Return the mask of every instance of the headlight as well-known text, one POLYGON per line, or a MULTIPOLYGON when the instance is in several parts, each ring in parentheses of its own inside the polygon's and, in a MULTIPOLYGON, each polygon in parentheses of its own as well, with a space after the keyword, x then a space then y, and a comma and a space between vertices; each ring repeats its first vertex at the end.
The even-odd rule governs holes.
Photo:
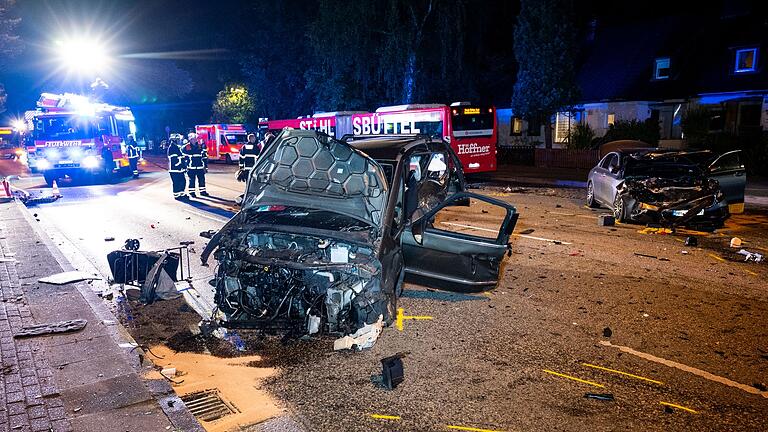
POLYGON ((24 152, 24 151, 20 149, 18 149, 14 151, 17 156, 21 156, 24 152))
POLYGON ((51 163, 46 159, 37 159, 36 164, 36 168, 41 170, 45 170, 50 168, 51 167, 51 163))
POLYGON ((44 153, 46 158, 51 160, 54 161, 59 160, 61 155, 60 151, 57 149, 50 149, 44 153))
POLYGON ((81 161, 81 165, 85 168, 94 168, 99 166, 99 161, 95 156, 89 155, 91 156, 87 156, 81 161))

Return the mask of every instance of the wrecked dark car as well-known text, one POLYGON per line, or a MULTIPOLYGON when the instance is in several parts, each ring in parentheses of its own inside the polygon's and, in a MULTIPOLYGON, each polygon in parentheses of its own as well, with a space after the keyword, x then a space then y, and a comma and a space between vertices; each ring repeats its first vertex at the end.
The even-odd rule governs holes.
POLYGON ((674 227, 684 225, 702 229, 715 229, 721 227, 730 214, 743 211, 744 191, 746 180, 744 167, 740 160, 740 150, 720 155, 707 151, 685 151, 650 149, 626 149, 608 153, 589 173, 586 202, 589 207, 607 206, 612 209, 617 221, 630 221, 674 227))
POLYGON ((476 290, 495 286, 517 215, 515 208, 506 203, 464 191, 464 180, 458 160, 447 144, 422 136, 373 137, 345 142, 316 131, 284 130, 260 158, 251 174, 241 210, 213 237, 201 257, 204 264, 212 253, 218 264, 214 282, 219 325, 231 328, 250 328, 300 336, 320 332, 355 336, 371 326, 389 324, 395 319, 397 302, 404 280, 410 279, 441 288, 476 290), (496 207, 502 221, 493 236, 476 236, 434 228, 435 215, 446 207, 467 205, 470 201, 496 207))

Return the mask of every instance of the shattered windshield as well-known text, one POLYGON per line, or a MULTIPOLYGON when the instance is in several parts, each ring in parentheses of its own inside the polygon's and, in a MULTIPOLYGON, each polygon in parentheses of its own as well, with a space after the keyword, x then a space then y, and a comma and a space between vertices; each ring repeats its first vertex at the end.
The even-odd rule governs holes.
POLYGON ((243 208, 247 209, 266 204, 277 204, 332 212, 358 219, 375 226, 379 226, 382 210, 386 201, 387 185, 382 169, 375 161, 346 144, 314 131, 292 130, 281 133, 260 159, 252 174, 243 208))

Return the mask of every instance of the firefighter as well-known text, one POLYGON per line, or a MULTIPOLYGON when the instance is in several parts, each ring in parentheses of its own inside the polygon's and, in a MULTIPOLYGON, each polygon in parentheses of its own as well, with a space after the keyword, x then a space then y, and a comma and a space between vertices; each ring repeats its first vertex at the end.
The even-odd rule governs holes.
POLYGON ((237 175, 237 180, 241 182, 246 182, 249 176, 250 172, 256 164, 257 159, 260 153, 260 147, 256 140, 256 136, 253 132, 247 135, 247 142, 240 148, 239 168, 237 175))
POLYGON ((174 199, 182 201, 190 200, 185 191, 186 185, 185 173, 186 171, 186 159, 182 151, 182 136, 179 134, 171 134, 168 145, 167 155, 169 160, 169 173, 172 181, 173 193, 174 199))
POLYGON ((139 176, 138 166, 139 154, 138 146, 133 135, 128 135, 126 141, 126 152, 129 163, 130 169, 132 170, 133 178, 138 178, 139 176))
POLYGON ((188 143, 183 149, 185 157, 187 158, 187 172, 189 179, 189 196, 196 197, 195 190, 197 181, 197 189, 202 196, 210 196, 206 190, 205 177, 208 167, 208 160, 206 147, 199 142, 197 134, 193 132, 188 134, 188 143))

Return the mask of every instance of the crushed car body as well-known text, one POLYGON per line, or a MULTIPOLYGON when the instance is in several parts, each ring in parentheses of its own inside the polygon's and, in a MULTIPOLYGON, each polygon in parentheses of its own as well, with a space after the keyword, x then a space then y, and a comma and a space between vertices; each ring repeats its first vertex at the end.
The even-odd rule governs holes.
POLYGON ((212 238, 201 256, 204 264, 211 255, 219 262, 213 283, 219 324, 229 328, 248 328, 298 336, 321 333, 351 336, 345 347, 363 348, 372 345, 369 334, 378 337, 377 326, 390 324, 395 319, 397 299, 407 274, 424 269, 405 261, 424 247, 445 247, 445 256, 494 254, 483 261, 496 269, 495 278, 490 268, 482 270, 475 265, 464 279, 444 274, 443 279, 454 283, 483 277, 484 286, 498 281, 498 267, 508 247, 507 242, 517 218, 515 208, 504 202, 505 222, 497 238, 478 240, 481 251, 438 242, 426 226, 428 218, 442 207, 476 195, 463 192, 463 178, 457 158, 449 164, 432 162, 436 149, 450 152, 439 158, 456 158, 443 141, 438 148, 428 137, 410 137, 397 142, 382 140, 379 148, 392 148, 393 159, 375 159, 359 148, 368 146, 369 152, 376 153, 378 147, 369 141, 348 143, 315 131, 284 130, 263 154, 251 174, 241 210, 212 238), (445 186, 435 199, 420 198, 415 191, 428 189, 433 194, 438 185, 445 186), (429 167, 439 168, 444 181, 433 175, 428 188, 429 167), (414 224, 420 227, 416 235, 409 230, 414 224))
POLYGON ((589 206, 605 205, 612 209, 617 220, 638 222, 672 227, 686 225, 704 229, 713 229, 721 227, 730 214, 743 208, 745 178, 743 166, 739 160, 737 151, 720 156, 708 151, 691 152, 653 149, 615 151, 607 154, 589 174, 587 200, 589 206))

